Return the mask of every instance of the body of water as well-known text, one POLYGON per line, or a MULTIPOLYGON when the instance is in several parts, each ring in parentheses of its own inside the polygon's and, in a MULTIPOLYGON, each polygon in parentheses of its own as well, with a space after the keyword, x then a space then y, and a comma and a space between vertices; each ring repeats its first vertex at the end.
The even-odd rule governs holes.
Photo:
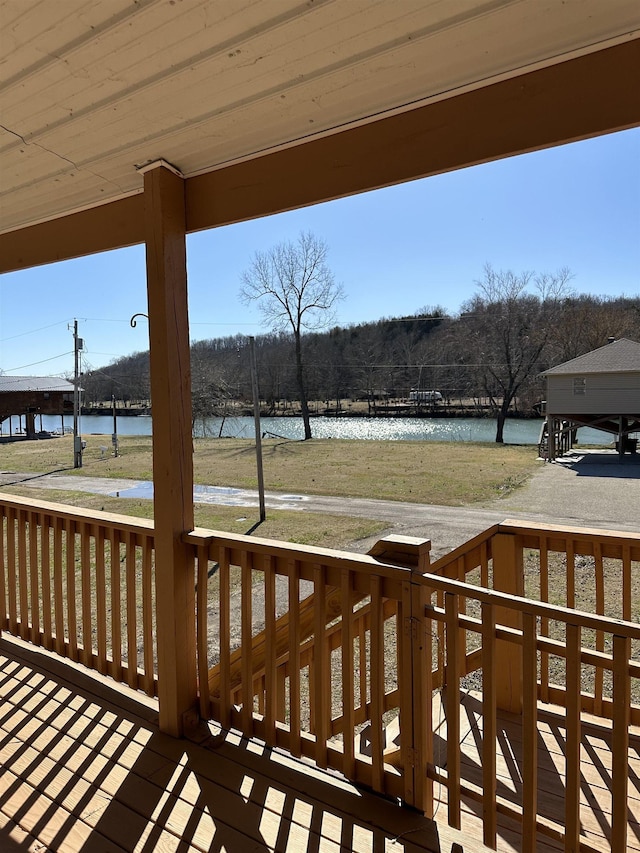
MULTIPOLYGON (((460 441, 491 442, 495 440, 495 420, 470 418, 347 418, 313 418, 312 429, 315 438, 325 438, 397 441, 460 441)), ((221 418, 212 418, 196 426, 196 436, 253 438, 255 434, 253 417, 221 418)), ((520 420, 515 419, 506 421, 504 435, 506 443, 537 445, 542 423, 541 419, 520 420)), ((302 419, 290 417, 268 418, 261 418, 261 430, 266 437, 280 437, 288 439, 303 439, 302 419)), ((118 435, 151 435, 152 417, 117 417, 118 435)), ((113 428, 112 416, 82 416, 81 431, 86 437, 92 434, 111 435, 113 428)), ((606 446, 612 444, 612 437, 604 432, 588 428, 579 428, 578 439, 580 443, 606 446)), ((48 431, 61 430, 62 422, 60 416, 42 416, 42 428, 48 431)), ((63 426, 71 428, 73 423, 72 417, 65 417, 63 426)), ((19 428, 18 419, 14 418, 13 426, 14 434, 19 428)), ((9 435, 8 421, 3 426, 3 435, 9 435)), ((35 427, 40 428, 39 417, 35 427)))

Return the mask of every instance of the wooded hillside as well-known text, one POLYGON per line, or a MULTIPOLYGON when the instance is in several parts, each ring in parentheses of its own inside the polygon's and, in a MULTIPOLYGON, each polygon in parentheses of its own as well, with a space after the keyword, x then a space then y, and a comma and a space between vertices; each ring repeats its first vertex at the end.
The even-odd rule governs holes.
MULTIPOLYGON (((560 300, 545 300, 535 295, 523 295, 515 299, 490 300, 477 295, 453 317, 439 308, 426 308, 409 317, 393 317, 305 336, 303 340, 308 397, 336 407, 336 401, 365 401, 371 407, 378 402, 408 399, 412 390, 439 390, 445 404, 480 399, 497 410, 506 384, 532 354, 532 341, 544 323, 545 339, 527 375, 517 381, 516 408, 525 413, 541 399, 542 387, 539 372, 606 344, 610 337, 640 340, 640 296, 609 298, 582 295, 560 300)), ((223 412, 230 401, 251 401, 251 382, 248 337, 239 335, 196 342, 192 347, 192 382, 194 419, 223 412)), ((267 333, 255 339, 260 397, 275 414, 296 397, 295 369, 292 336, 285 333, 267 333)), ((117 359, 110 365, 83 375, 85 406, 116 398, 122 405, 149 399, 148 351, 117 359)))

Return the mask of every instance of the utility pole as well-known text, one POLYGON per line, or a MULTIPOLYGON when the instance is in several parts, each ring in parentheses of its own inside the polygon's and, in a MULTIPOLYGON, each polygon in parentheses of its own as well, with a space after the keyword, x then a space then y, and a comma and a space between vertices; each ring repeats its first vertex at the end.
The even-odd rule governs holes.
POLYGON ((251 377, 253 397, 256 449, 257 472, 260 510, 260 522, 265 521, 266 516, 264 486, 261 439, 260 410, 255 349, 255 337, 249 336, 251 377))
POLYGON ((118 457, 119 453, 118 452, 117 420, 116 404, 116 400, 115 395, 112 395, 112 402, 113 424, 112 443, 114 451, 114 456, 118 457))
POLYGON ((78 322, 76 318, 74 321, 74 398, 73 421, 74 451, 74 468, 82 468, 82 440, 79 429, 80 417, 80 353, 83 348, 83 340, 78 337, 78 322))

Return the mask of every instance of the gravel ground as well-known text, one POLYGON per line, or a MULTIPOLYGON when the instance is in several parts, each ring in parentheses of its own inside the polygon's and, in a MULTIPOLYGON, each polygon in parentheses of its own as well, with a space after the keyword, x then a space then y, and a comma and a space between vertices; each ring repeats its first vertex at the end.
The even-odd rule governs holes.
MULTIPOLYGON (((629 531, 640 534, 640 455, 624 455, 622 463, 614 450, 575 450, 553 463, 541 465, 527 484, 508 495, 486 503, 460 508, 398 504, 398 516, 387 532, 432 539, 432 559, 436 559, 493 524, 509 518, 572 526, 629 531)), ((375 539, 353 543, 353 549, 364 552, 374 544, 375 539)), ((370 517, 387 517, 374 514, 370 517)))

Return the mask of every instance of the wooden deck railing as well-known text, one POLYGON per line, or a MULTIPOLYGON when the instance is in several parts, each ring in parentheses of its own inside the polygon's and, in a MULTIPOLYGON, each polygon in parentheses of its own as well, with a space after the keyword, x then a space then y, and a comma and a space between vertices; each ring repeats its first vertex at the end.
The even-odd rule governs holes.
POLYGON ((426 602, 426 588, 412 580, 419 577, 416 571, 381 564, 370 557, 286 545, 244 536, 227 536, 197 530, 184 538, 197 549, 198 649, 201 714, 290 751, 293 755, 313 758, 319 766, 337 769, 353 780, 411 803, 420 802, 427 809, 429 779, 412 768, 424 767, 431 706, 429 638, 417 631, 426 602), (402 738, 403 771, 384 762, 386 721, 399 715, 402 738))
MULTIPOLYGON (((563 841, 566 850, 589 849, 580 833, 580 740, 586 718, 612 730, 612 766, 603 788, 608 790, 611 851, 625 850, 628 829, 627 798, 630 724, 640 722, 640 626, 633 621, 639 609, 640 538, 621 533, 542 526, 508 521, 495 526, 430 566, 426 546, 419 557, 405 541, 402 565, 393 565, 394 551, 385 546, 365 556, 195 529, 182 537, 196 564, 198 685, 201 716, 337 770, 349 778, 433 814, 435 784, 445 791, 449 823, 460 826, 462 797, 480 802, 486 844, 495 846, 499 812, 521 821, 523 850, 534 851, 540 831, 563 841), (565 730, 564 765, 558 769, 565 794, 565 814, 560 822, 537 801, 537 723, 544 704, 561 710, 565 730), (521 720, 524 749, 517 773, 522 786, 507 800, 496 782, 499 714, 507 711, 521 720), (461 767, 460 697, 471 690, 477 696, 482 720, 476 733, 482 758, 480 779, 466 782, 461 767), (446 733, 431 714, 438 696, 446 719, 446 733), (436 728, 445 748, 435 751, 436 728)), ((152 694, 156 692, 152 524, 143 521, 4 496, 0 502, 0 612, 4 629, 152 694)))
POLYGON ((2 628, 22 638, 87 666, 150 695, 157 694, 157 676, 155 670, 155 597, 153 571, 154 553, 153 523, 112 514, 82 510, 46 502, 3 496, 0 502, 0 612, 2 628))
POLYGON ((432 813, 434 782, 445 788, 449 823, 460 827, 462 796, 481 802, 485 843, 495 848, 498 812, 521 821, 524 850, 534 851, 540 831, 564 842, 566 850, 589 849, 580 833, 580 739, 586 712, 613 720, 613 753, 610 780, 611 850, 625 849, 627 830, 627 791, 630 720, 639 719, 640 708, 632 699, 632 685, 640 675, 640 627, 623 617, 633 605, 633 578, 640 551, 637 537, 602 531, 568 530, 507 522, 493 527, 424 571, 382 563, 370 558, 197 531, 185 537, 198 552, 198 631, 201 714, 339 771, 350 778, 432 813), (537 727, 540 701, 564 708, 566 765, 559 771, 566 792, 564 817, 560 822, 537 804, 537 727), (521 715, 523 744, 521 804, 501 797, 496 780, 499 714, 505 711, 521 715), (460 696, 473 688, 481 702, 482 775, 479 785, 463 781, 460 765, 460 696), (594 583, 608 591, 594 614, 567 607, 566 594, 577 555, 594 557, 594 583), (446 747, 436 755, 431 700, 440 690, 446 717, 446 747), (525 598, 525 579, 528 594, 534 589, 554 603, 525 598), (559 600, 554 576, 564 591, 559 600))

